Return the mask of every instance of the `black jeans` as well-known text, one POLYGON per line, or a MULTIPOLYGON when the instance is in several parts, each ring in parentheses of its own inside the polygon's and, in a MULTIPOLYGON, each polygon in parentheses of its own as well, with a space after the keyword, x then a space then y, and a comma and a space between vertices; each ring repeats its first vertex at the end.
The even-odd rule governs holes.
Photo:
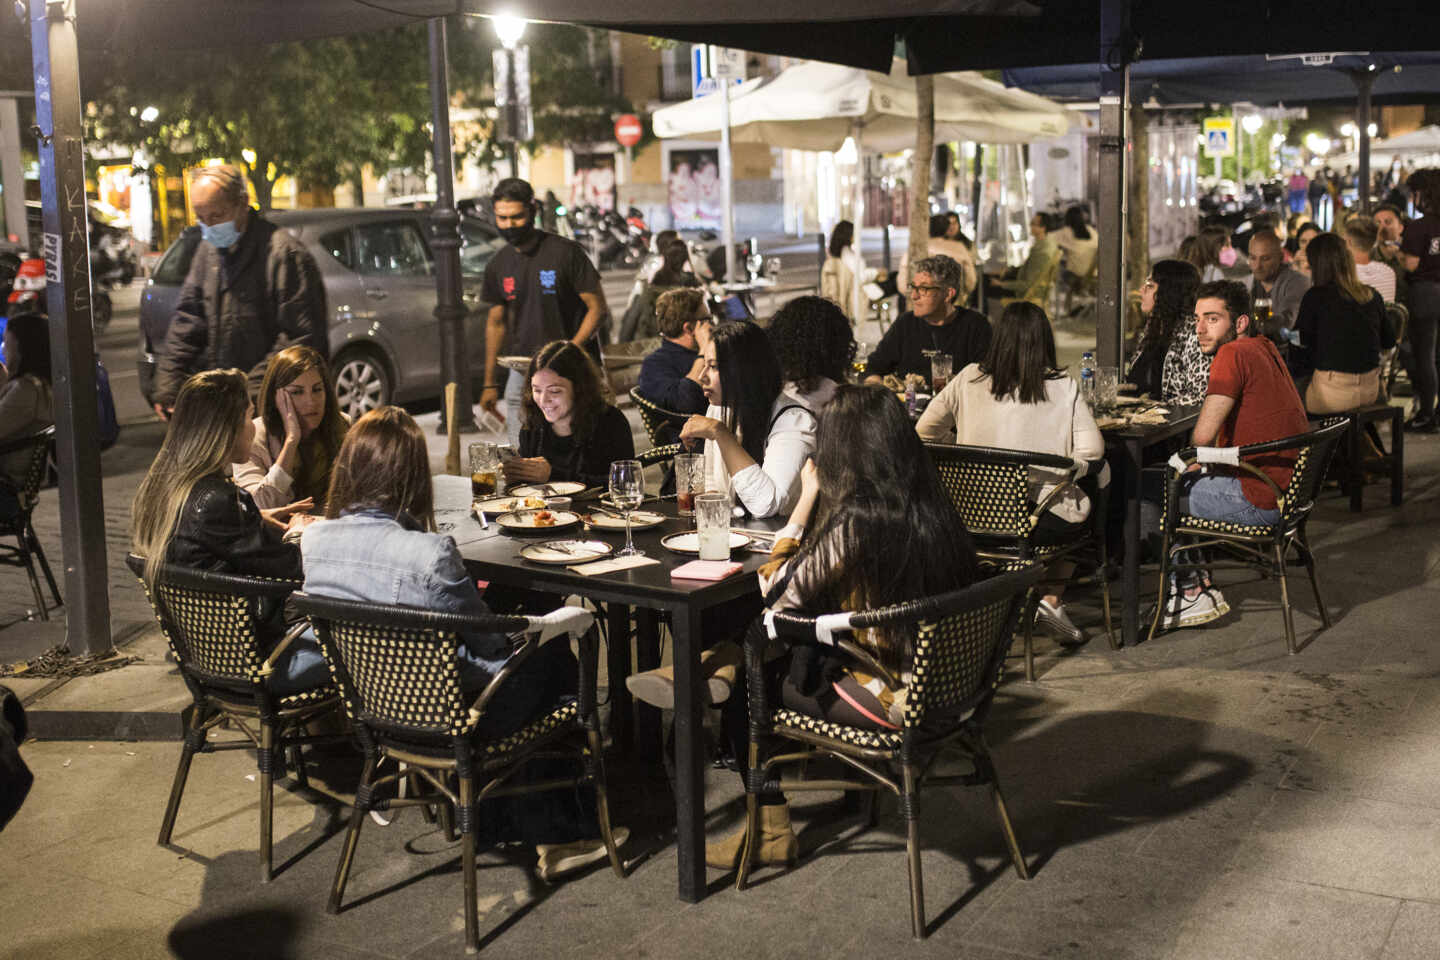
POLYGON ((1418 415, 1429 418, 1435 413, 1437 389, 1436 347, 1437 329, 1440 325, 1440 283, 1432 281, 1413 281, 1409 288, 1410 317, 1408 331, 1409 348, 1403 358, 1418 401, 1418 415))

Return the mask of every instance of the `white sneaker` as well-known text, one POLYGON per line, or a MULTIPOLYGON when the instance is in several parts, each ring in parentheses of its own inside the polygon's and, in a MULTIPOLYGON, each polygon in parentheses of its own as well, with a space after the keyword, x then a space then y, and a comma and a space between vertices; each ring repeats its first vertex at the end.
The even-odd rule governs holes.
POLYGON ((1087 641, 1084 632, 1074 624, 1068 615, 1063 604, 1053 606, 1042 598, 1038 602, 1035 620, 1036 624, 1046 627, 1055 637, 1062 646, 1074 647, 1083 646, 1087 641))
POLYGON ((1200 590, 1195 596, 1187 596, 1183 590, 1177 589, 1171 594, 1162 623, 1163 628, 1167 630, 1198 626, 1215 620, 1228 613, 1230 608, 1218 590, 1211 588, 1200 590))

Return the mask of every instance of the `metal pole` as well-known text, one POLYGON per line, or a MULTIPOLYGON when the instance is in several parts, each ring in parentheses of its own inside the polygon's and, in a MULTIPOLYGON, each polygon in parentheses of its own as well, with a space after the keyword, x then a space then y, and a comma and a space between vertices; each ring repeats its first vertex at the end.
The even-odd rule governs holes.
MULTIPOLYGON (((973 167, 972 200, 971 206, 973 221, 973 234, 971 238, 977 252, 981 241, 981 216, 980 207, 982 196, 983 159, 984 145, 977 141, 975 147, 973 167)), ((985 276, 982 269, 977 286, 977 305, 979 312, 986 313, 987 309, 985 276)))
POLYGON ((103 494, 98 444, 98 421, 92 317, 81 108, 73 2, 51 4, 35 0, 30 5, 33 74, 35 89, 49 321, 59 477, 60 522, 64 568, 67 644, 73 654, 95 654, 111 650, 110 618, 103 494))
POLYGON ((731 79, 728 75, 720 76, 712 69, 719 84, 722 109, 721 140, 719 155, 722 195, 722 241, 725 252, 725 283, 738 283, 734 236, 733 183, 733 169, 731 153, 730 106, 730 91, 731 79))
POLYGON ((516 75, 517 61, 515 49, 507 46, 506 55, 509 66, 507 73, 507 105, 509 140, 507 144, 508 161, 511 177, 519 178, 518 159, 518 145, 520 116, 518 102, 518 87, 516 75))
MULTIPOLYGON (((454 205, 453 156, 449 111, 446 23, 442 17, 428 20, 429 60, 429 84, 432 112, 432 150, 436 181, 436 201, 431 213, 431 240, 436 262, 437 305, 434 312, 439 324, 442 384, 456 384, 455 410, 458 431, 466 433, 479 431, 473 416, 470 366, 468 360, 465 325, 467 311, 462 298, 459 250, 461 243, 458 215, 454 205)), ((442 408, 440 432, 445 432, 445 413, 442 408)))
POLYGON ((1357 192, 1360 212, 1367 215, 1371 213, 1370 185, 1371 155, 1371 140, 1368 128, 1371 122, 1371 95, 1375 74, 1368 70, 1351 72, 1352 79, 1356 85, 1358 93, 1357 121, 1359 141, 1358 158, 1357 192))
POLYGON ((22 138, 20 126, 17 99, 7 91, 0 94, 0 191, 3 195, 3 219, 7 232, 16 236, 22 249, 29 249, 30 241, 25 213, 21 142, 22 138))
POLYGON ((1129 84, 1130 0, 1101 0, 1100 84, 1099 205, 1098 299, 1096 323, 1097 357, 1100 366, 1122 366, 1126 300, 1125 287, 1125 221, 1127 197, 1127 131, 1129 84))

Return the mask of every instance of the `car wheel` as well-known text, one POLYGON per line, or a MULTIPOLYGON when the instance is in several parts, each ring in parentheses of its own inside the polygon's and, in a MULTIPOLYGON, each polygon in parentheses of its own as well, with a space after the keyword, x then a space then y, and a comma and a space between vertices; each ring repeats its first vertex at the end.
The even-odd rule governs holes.
POLYGON ((384 363, 375 352, 369 349, 354 348, 341 353, 335 363, 335 385, 337 400, 340 410, 354 420, 366 413, 390 402, 392 388, 388 371, 384 363))

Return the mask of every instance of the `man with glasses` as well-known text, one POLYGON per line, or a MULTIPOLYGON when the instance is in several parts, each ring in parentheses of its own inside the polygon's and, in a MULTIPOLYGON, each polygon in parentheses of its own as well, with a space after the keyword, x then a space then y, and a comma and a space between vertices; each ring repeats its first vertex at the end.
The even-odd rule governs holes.
POLYGON ((953 371, 958 372, 966 366, 984 359, 989 348, 991 329, 986 316, 954 303, 964 278, 960 264, 948 256, 938 255, 916 261, 908 292, 910 310, 902 314, 889 329, 869 357, 865 373, 867 382, 880 382, 885 375, 892 374, 903 379, 907 374, 917 374, 929 381, 932 355, 945 354, 953 358, 953 371))

